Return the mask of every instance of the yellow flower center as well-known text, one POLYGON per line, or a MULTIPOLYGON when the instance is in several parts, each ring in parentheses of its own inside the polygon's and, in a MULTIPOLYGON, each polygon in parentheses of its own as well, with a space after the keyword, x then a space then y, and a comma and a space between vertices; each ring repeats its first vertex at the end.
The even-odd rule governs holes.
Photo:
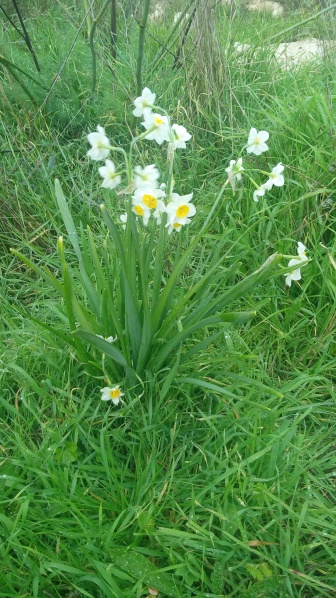
POLYGON ((179 207, 178 208, 176 212, 176 216, 179 218, 183 218, 188 214, 189 210, 189 206, 187 205, 183 205, 179 207))
POLYGON ((119 389, 112 389, 109 394, 110 394, 110 398, 113 399, 119 398, 121 393, 119 389))
POLYGON ((173 227, 176 229, 182 228, 180 227, 183 226, 179 223, 174 223, 173 227))
POLYGON ((157 199, 153 196, 149 194, 144 194, 142 199, 144 204, 149 208, 152 209, 156 208, 157 204, 157 199))
POLYGON ((141 206, 138 205, 134 207, 134 210, 137 215, 142 216, 143 216, 144 210, 141 206))
POLYGON ((259 138, 257 136, 254 141, 255 146, 256 145, 259 145, 261 143, 259 138))
POLYGON ((164 124, 164 120, 161 117, 157 116, 155 118, 155 122, 157 125, 161 125, 164 124))

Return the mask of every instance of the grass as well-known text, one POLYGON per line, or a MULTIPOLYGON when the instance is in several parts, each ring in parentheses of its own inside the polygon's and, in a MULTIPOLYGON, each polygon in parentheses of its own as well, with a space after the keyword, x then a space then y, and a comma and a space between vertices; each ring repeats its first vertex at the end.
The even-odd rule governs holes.
MULTIPOLYGON (((55 301, 43 282, 10 257, 9 246, 14 246, 57 273, 56 238, 64 230, 53 195, 53 178, 60 177, 77 223, 90 224, 98 240, 104 240, 97 208, 103 197, 93 166, 86 161, 86 134, 99 123, 105 126, 111 138, 123 143, 135 125, 127 95, 133 96, 136 31, 128 20, 125 42, 119 41, 119 63, 113 83, 105 65, 95 99, 88 95, 90 54, 84 38, 79 38, 60 83, 45 111, 34 121, 35 110, 17 89, 11 90, 5 74, 1 81, 3 143, 1 189, 3 219, 0 228, 2 248, 1 265, 0 462, 1 466, 0 553, 0 597, 145 597, 148 585, 157 588, 162 596, 191 597, 310 597, 335 595, 335 374, 335 175, 334 116, 335 88, 331 61, 292 72, 282 72, 262 49, 244 62, 229 52, 221 86, 207 96, 207 80, 196 79, 192 58, 172 77, 168 57, 148 83, 162 98, 162 102, 194 135, 189 149, 179 155, 177 183, 179 193, 194 190, 198 212, 193 232, 197 231, 208 214, 229 162, 244 143, 251 125, 270 131, 270 151, 254 163, 267 168, 281 160, 286 166, 286 185, 255 205, 251 200, 252 186, 226 193, 217 220, 193 256, 181 280, 179 292, 184 294, 206 269, 219 240, 225 239, 226 267, 240 260, 239 278, 257 268, 274 251, 293 255, 298 239, 306 245, 311 262, 302 271, 302 281, 288 290, 279 277, 261 285, 236 308, 259 310, 256 319, 241 327, 228 328, 198 355, 193 347, 204 339, 200 335, 184 349, 180 369, 165 372, 172 386, 164 386, 165 373, 148 381, 139 397, 129 397, 120 408, 110 407, 99 400, 101 381, 88 376, 67 347, 28 319, 25 311, 48 322, 56 322, 55 301), (84 101, 75 94, 82 88, 84 101)), ((29 30, 44 68, 57 72, 69 45, 54 42, 60 30, 65 41, 73 39, 80 17, 69 9, 65 20, 62 6, 48 7, 47 25, 43 30, 31 22, 29 30)), ((279 25, 253 14, 249 21, 237 15, 230 25, 245 42, 249 24, 259 23, 259 34, 273 34, 279 25)), ((98 54, 108 60, 104 26, 97 37, 98 54)), ((308 15, 310 8, 286 15, 284 28, 308 15)), ((146 59, 149 64, 158 49, 154 41, 146 40, 146 59)), ((28 54, 13 44, 11 58, 28 62, 28 54)), ((152 145, 146 144, 146 164, 156 159, 152 145)), ((165 31, 154 23, 150 32, 164 40, 165 31)), ((321 35, 329 22, 313 22, 321 35)), ((40 21, 33 5, 31 18, 40 21)), ((171 240, 171 253, 176 252, 175 239, 171 240)))

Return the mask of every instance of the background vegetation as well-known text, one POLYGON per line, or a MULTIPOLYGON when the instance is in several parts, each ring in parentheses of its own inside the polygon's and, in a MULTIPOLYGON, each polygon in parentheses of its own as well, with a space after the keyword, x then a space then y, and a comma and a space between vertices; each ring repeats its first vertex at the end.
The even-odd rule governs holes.
MULTIPOLYGON (((287 289, 281 276, 257 287, 237 308, 258 310, 258 316, 248 325, 227 329, 207 350, 167 373, 171 383, 168 393, 155 377, 140 396, 116 409, 100 402, 100 381, 90 378, 65 345, 33 323, 29 315, 55 326, 55 300, 43 282, 8 253, 13 246, 59 275, 56 239, 65 230, 53 194, 54 177, 60 178, 77 224, 90 224, 98 240, 104 238, 98 207, 103 200, 115 214, 123 211, 115 195, 108 196, 100 189, 96 171, 86 158, 88 133, 101 124, 115 143, 125 143, 136 125, 130 109, 136 93, 136 65, 141 3, 118 4, 116 59, 111 56, 110 12, 97 25, 94 41, 97 63, 97 88, 92 92, 92 55, 88 40, 85 2, 38 2, 32 0, 20 8, 40 66, 38 73, 28 46, 5 16, 1 14, 2 54, 37 81, 16 70, 31 98, 2 61, 0 65, 1 118, 0 237, 1 250, 0 479, 0 597, 128 597, 148 595, 148 585, 157 588, 162 596, 190 597, 329 596, 335 594, 335 390, 336 358, 334 333, 336 292, 335 189, 336 170, 334 53, 299 69, 283 71, 274 59, 274 42, 308 38, 335 39, 335 9, 299 26, 328 4, 286 3, 283 18, 275 19, 265 12, 249 14, 244 4, 223 4, 202 0, 186 38, 187 23, 182 22, 168 41, 178 3, 169 5, 162 19, 148 21, 142 76, 143 83, 156 92, 163 106, 194 135, 188 150, 179 156, 179 188, 186 193, 193 189, 198 212, 193 232, 200 228, 226 175, 225 168, 242 147, 252 126, 270 131, 270 152, 255 163, 265 169, 281 160, 286 167, 286 186, 269 194, 267 201, 254 204, 248 183, 234 195, 228 189, 213 228, 195 253, 181 281, 181 294, 206 270, 219 238, 225 239, 227 267, 239 258, 240 269, 228 284, 257 268, 274 251, 292 255, 299 240, 307 246, 310 263, 302 272, 303 280, 287 289), (234 52, 234 41, 251 43, 252 50, 242 56, 234 52)), ((22 29, 10 1, 2 4, 16 26, 22 29)), ((155 151, 146 145, 146 161, 157 160, 155 151)), ((178 238, 171 237, 169 249, 173 260, 178 238)), ((104 3, 96 1, 91 14, 95 17, 104 3)))

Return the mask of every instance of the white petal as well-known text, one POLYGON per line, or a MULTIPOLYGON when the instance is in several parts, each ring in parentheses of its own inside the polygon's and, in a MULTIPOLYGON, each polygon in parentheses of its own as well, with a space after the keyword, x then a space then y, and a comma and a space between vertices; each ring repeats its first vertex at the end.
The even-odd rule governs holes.
POLYGON ((290 274, 288 274, 287 276, 286 274, 285 283, 285 284, 289 286, 290 288, 291 286, 292 279, 290 274))
POLYGON ((297 269, 290 273, 292 280, 294 280, 296 281, 301 279, 301 272, 299 267, 298 269, 297 269))
POLYGON ((297 251, 299 255, 305 252, 306 248, 301 242, 298 242, 298 244, 297 251))
POLYGON ((273 183, 275 186, 280 187, 284 185, 284 176, 282 174, 278 174, 276 178, 274 180, 273 178, 273 183))
POLYGON ((266 131, 259 131, 257 135, 261 142, 264 142, 268 140, 269 138, 269 133, 266 131))

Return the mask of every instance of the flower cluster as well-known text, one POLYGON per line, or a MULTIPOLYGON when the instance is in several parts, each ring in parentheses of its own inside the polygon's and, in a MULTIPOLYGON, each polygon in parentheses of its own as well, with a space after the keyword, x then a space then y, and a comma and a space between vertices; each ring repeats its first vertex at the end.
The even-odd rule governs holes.
MULTIPOLYGON (((143 223, 146 227, 151 216, 156 220, 157 224, 161 223, 163 214, 167 215, 166 226, 170 235, 173 231, 180 231, 183 226, 190 223, 196 212, 195 206, 191 203, 192 193, 182 196, 172 192, 172 180, 169 185, 159 183, 160 174, 156 166, 152 164, 144 167, 136 166, 133 171, 132 180, 127 182, 133 190, 132 203, 132 211, 138 217, 142 218, 143 223)), ((134 100, 134 106, 133 115, 144 118, 142 124, 147 131, 139 137, 149 140, 154 140, 160 145, 166 140, 169 144, 169 155, 173 156, 176 149, 186 149, 186 142, 192 138, 189 132, 181 125, 175 124, 171 125, 167 115, 154 112, 156 95, 146 87, 140 96, 134 100)), ((91 146, 87 154, 92 160, 105 160, 105 166, 99 167, 99 173, 103 179, 102 188, 113 189, 120 185, 122 171, 117 170, 114 162, 107 158, 111 150, 110 142, 103 127, 97 126, 97 132, 88 134, 88 140, 91 146)), ((125 227, 127 220, 127 213, 121 215, 120 219, 125 227)))
MULTIPOLYGON (((150 88, 144 88, 141 95, 134 100, 133 115, 142 119, 141 125, 146 130, 132 140, 129 155, 121 148, 112 147, 103 127, 98 124, 97 131, 89 134, 87 138, 91 147, 87 154, 94 161, 104 160, 105 164, 98 169, 99 173, 103 180, 101 187, 112 190, 121 184, 123 174, 127 173, 127 183, 124 193, 131 196, 128 203, 128 211, 119 217, 123 227, 126 228, 128 219, 132 212, 146 226, 152 216, 157 224, 163 224, 168 230, 168 234, 180 231, 184 225, 189 224, 197 209, 192 202, 193 194, 180 195, 173 190, 173 163, 175 151, 186 148, 186 143, 191 139, 191 135, 184 126, 175 123, 171 126, 169 116, 161 109, 155 105, 156 94, 151 92, 150 88), (155 164, 141 166, 137 164, 133 169, 132 160, 132 149, 134 144, 143 139, 155 141, 159 145, 168 142, 168 156, 167 179, 160 184, 160 173, 155 164), (124 154, 124 167, 120 169, 109 157, 111 152, 118 152, 124 154)), ((119 385, 101 388, 101 400, 106 401, 112 401, 113 405, 118 405, 123 395, 119 385)), ((112 344, 116 339, 109 336, 106 341, 112 344)), ((150 594, 157 594, 157 590, 151 589, 150 594)))
POLYGON ((179 148, 186 149, 186 142, 190 140, 191 136, 183 126, 174 123, 171 128, 170 125, 168 115, 163 115, 157 112, 153 112, 156 95, 147 88, 143 88, 142 95, 134 100, 135 109, 133 110, 133 114, 137 117, 143 117, 144 119, 142 123, 147 132, 146 139, 150 140, 154 140, 160 145, 165 141, 169 142, 174 150, 179 148))
MULTIPOLYGON (((253 194, 253 200, 257 203, 259 197, 264 196, 266 191, 270 190, 274 186, 279 187, 284 185, 284 177, 282 173, 284 169, 284 165, 280 162, 268 173, 269 177, 267 181, 257 187, 253 194)), ((269 138, 269 133, 266 131, 258 131, 254 128, 251 128, 246 147, 247 154, 254 154, 258 156, 269 149, 266 142, 269 138)), ((245 170, 242 164, 242 159, 241 157, 236 160, 231 160, 229 166, 225 170, 228 174, 228 179, 234 192, 235 186, 235 182, 241 180, 242 174, 245 170)))
POLYGON ((291 266, 299 265, 300 267, 290 272, 286 274, 285 283, 290 287, 293 280, 297 281, 301 279, 301 273, 300 268, 305 265, 308 261, 305 251, 306 251, 306 247, 300 242, 298 242, 297 252, 299 257, 289 260, 288 267, 293 267, 291 266))
POLYGON ((242 172, 244 171, 244 167, 242 165, 242 158, 240 157, 237 161, 233 160, 230 161, 230 165, 225 170, 228 174, 228 179, 230 183, 233 190, 234 192, 235 186, 235 182, 236 180, 240 181, 242 177, 242 172))
POLYGON ((144 225, 147 225, 149 219, 152 213, 158 224, 161 223, 161 216, 165 211, 165 205, 162 200, 165 196, 165 192, 158 187, 158 179, 160 174, 155 165, 150 165, 143 168, 139 167, 135 168, 137 172, 134 181, 136 186, 132 200, 132 211, 138 216, 142 217, 144 225), (152 178, 152 180, 146 180, 152 178))
MULTIPOLYGON (((266 191, 271 190, 273 186, 278 187, 283 186, 285 181, 283 176, 284 166, 280 161, 269 173, 265 172, 268 176, 267 180, 259 186, 250 178, 257 188, 253 193, 253 201, 258 202, 259 198, 265 195, 266 191)), ((258 131, 254 128, 250 128, 247 144, 245 147, 248 154, 254 154, 258 156, 269 149, 266 142, 269 138, 269 133, 266 131, 258 131)), ((290 260, 287 267, 300 266, 285 275, 285 283, 290 287, 293 280, 297 281, 301 279, 301 272, 300 267, 304 266, 308 261, 305 251, 305 246, 299 241, 297 251, 298 257, 290 260)), ((243 166, 243 161, 240 156, 237 160, 231 160, 229 165, 225 170, 228 176, 228 180, 234 192, 236 181, 240 181, 246 172, 243 166)))
POLYGON ((116 168, 114 162, 106 158, 110 153, 111 148, 109 139, 106 135, 104 128, 98 125, 97 128, 97 132, 90 133, 87 138, 92 148, 86 153, 91 159, 97 161, 105 159, 105 166, 100 167, 98 170, 103 180, 101 187, 111 189, 113 189, 119 185, 121 181, 121 172, 116 172, 116 168))

